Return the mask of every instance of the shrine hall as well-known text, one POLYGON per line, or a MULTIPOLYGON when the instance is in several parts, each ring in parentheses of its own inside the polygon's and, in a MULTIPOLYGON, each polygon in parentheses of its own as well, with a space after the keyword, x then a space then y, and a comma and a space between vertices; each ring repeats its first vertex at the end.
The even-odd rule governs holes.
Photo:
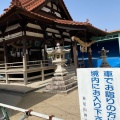
POLYGON ((54 49, 58 43, 65 48, 69 47, 70 51, 69 56, 70 61, 70 65, 72 65, 76 68, 81 67, 77 64, 79 63, 78 58, 78 49, 77 44, 80 44, 82 50, 87 53, 88 61, 88 67, 92 67, 92 62, 91 45, 93 44, 92 37, 100 37, 104 36, 108 33, 94 26, 90 23, 88 19, 84 22, 77 22, 73 20, 63 0, 12 0, 8 8, 5 8, 3 13, 0 17, 0 81, 4 81, 4 82, 8 83, 12 81, 16 82, 21 81, 26 85, 29 81, 33 81, 36 79, 43 81, 45 77, 52 76, 55 69, 55 66, 46 51, 48 49, 54 49))

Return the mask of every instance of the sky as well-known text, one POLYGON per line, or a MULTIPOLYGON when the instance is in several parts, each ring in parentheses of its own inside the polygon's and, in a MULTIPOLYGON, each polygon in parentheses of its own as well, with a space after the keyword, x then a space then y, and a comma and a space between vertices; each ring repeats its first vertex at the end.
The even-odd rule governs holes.
MULTIPOLYGON (((107 29, 107 31, 111 31, 120 29, 120 0, 64 0, 65 3, 70 14, 74 21, 85 22, 87 18, 88 20, 89 18, 89 22, 94 26, 103 30, 107 29)), ((4 9, 8 7, 10 3, 11 0, 0 0, 0 14, 2 14, 4 9)))

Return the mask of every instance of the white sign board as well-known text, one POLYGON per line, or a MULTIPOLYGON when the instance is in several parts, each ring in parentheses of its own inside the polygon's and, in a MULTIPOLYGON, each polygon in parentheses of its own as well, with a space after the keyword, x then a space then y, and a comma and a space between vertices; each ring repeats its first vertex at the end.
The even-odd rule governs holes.
POLYGON ((81 120, 120 120, 120 68, 79 68, 81 69, 77 69, 78 88, 79 93, 80 111, 81 116, 81 120))

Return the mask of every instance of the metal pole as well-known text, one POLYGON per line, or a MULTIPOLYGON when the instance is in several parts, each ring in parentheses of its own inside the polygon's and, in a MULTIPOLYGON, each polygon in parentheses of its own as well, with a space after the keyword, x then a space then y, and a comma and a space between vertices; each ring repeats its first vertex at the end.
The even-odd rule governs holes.
POLYGON ((0 108, 2 112, 4 117, 1 119, 6 120, 10 120, 7 112, 5 108, 6 107, 1 107, 0 105, 0 108))
MULTIPOLYGON (((0 103, 0 106, 11 109, 17 111, 25 113, 29 111, 29 110, 24 109, 16 107, 9 105, 5 105, 7 104, 0 103)), ((43 114, 31 111, 30 114, 30 115, 35 116, 41 118, 43 118, 49 120, 50 116, 43 114)), ((55 118, 57 117, 52 117, 52 120, 62 120, 64 119, 55 118)))

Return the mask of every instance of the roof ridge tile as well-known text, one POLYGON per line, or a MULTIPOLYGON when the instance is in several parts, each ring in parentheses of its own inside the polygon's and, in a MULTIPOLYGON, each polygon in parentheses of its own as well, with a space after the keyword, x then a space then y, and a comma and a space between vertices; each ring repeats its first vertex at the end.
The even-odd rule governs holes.
POLYGON ((20 1, 18 0, 12 0, 11 5, 15 5, 21 7, 22 7, 22 5, 20 1))

